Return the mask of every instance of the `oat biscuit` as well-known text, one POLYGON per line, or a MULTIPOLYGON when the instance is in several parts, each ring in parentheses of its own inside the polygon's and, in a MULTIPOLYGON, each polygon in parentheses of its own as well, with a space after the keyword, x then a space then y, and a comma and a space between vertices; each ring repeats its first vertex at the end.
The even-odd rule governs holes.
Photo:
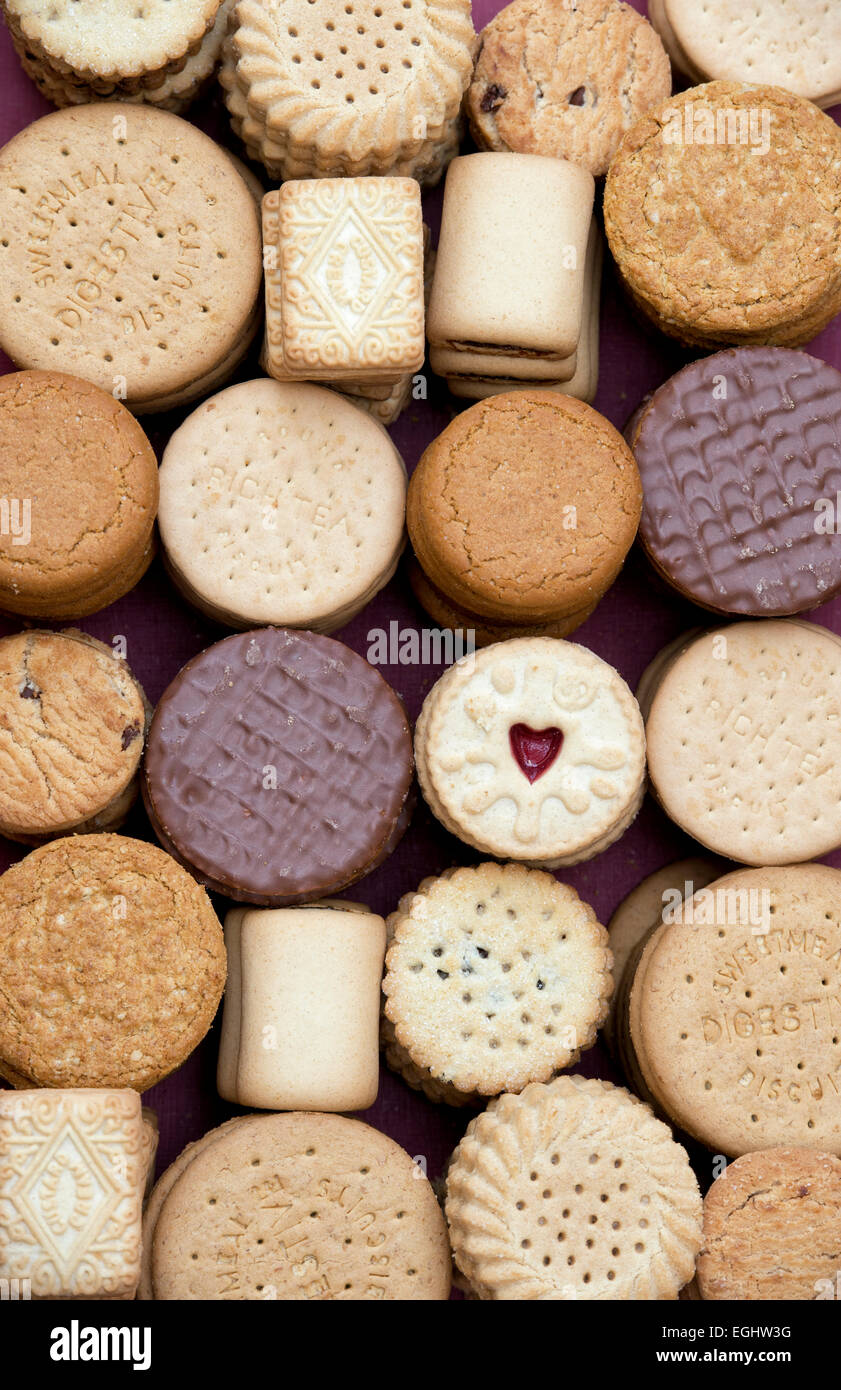
POLYGON ((0 491, 9 509, 8 524, 0 528, 0 609, 33 617, 71 618, 89 615, 122 596, 142 576, 153 555, 152 536, 158 501, 158 472, 155 454, 142 428, 118 400, 79 378, 51 372, 33 371, 7 374, 0 379, 0 491))
POLYGON ((704 1300, 813 1300, 835 1290, 841 1244, 841 1160, 834 1155, 801 1148, 775 1148, 747 1154, 731 1163, 711 1187, 704 1198, 703 1243, 698 1262, 698 1286, 704 1300))
POLYGON ((60 72, 85 81, 104 82, 157 80, 157 75, 184 63, 197 50, 216 19, 221 0, 179 0, 175 5, 166 0, 146 0, 139 7, 134 0, 3 0, 3 7, 10 29, 28 48, 60 72))
POLYGON ((151 712, 142 690, 126 665, 110 648, 83 633, 32 631, 0 639, 0 834, 29 843, 69 833, 118 829, 137 795, 137 776, 151 712))
POLYGON ((0 1092, 0 1279, 30 1281, 32 1299, 133 1299, 139 1278, 141 1253, 141 1207, 145 1175, 143 1123, 139 1096, 128 1090, 73 1089, 0 1092))
POLYGON ((0 346, 19 366, 72 372, 125 400, 150 409, 203 390, 206 378, 224 363, 232 372, 248 345, 248 332, 262 287, 261 230, 251 194, 223 151, 198 129, 170 113, 143 106, 102 102, 52 113, 26 128, 0 151, 0 275, 0 346))
POLYGON ((618 993, 626 965, 636 946, 677 907, 678 903, 722 875, 722 863, 699 857, 679 861, 665 866, 647 877, 620 903, 608 923, 609 945, 613 958, 614 992, 609 1012, 604 1022, 603 1035, 612 1053, 617 1049, 615 1035, 618 993))
POLYGON ((213 1020, 225 980, 225 954, 220 924, 203 890, 170 857, 153 845, 109 833, 56 840, 32 852, 0 877, 0 971, 5 986, 0 1001, 0 1071, 20 1086, 127 1086, 144 1091, 182 1064, 201 1040, 213 1020), (66 990, 67 975, 86 980, 84 992, 66 990))
POLYGON ((756 865, 796 863, 824 855, 841 844, 841 732, 839 728, 839 653, 837 639, 817 625, 783 620, 736 623, 709 631, 676 648, 655 683, 646 722, 650 778, 653 790, 670 817, 708 849, 740 862, 756 865))
POLYGON ((156 1299, 277 1300, 443 1300, 449 1295, 451 1273, 445 1222, 432 1189, 408 1155, 388 1137, 360 1122, 333 1115, 292 1113, 248 1118, 218 1136, 212 1144, 197 1148, 162 1203, 153 1232, 151 1262, 153 1295, 156 1299), (277 1192, 283 1191, 284 1212, 278 1215, 277 1192), (232 1220, 240 1234, 231 1240, 232 1220))
MULTIPOLYGON (((241 119, 237 93, 252 118, 251 139, 272 159, 280 179, 394 173, 399 165, 414 162, 429 166, 451 145, 457 130, 462 96, 470 80, 475 39, 469 0, 409 0, 358 0, 327 18, 300 0, 241 0, 236 9, 225 93, 236 121, 241 119)), ((414 169, 400 168, 399 172, 414 175, 414 169)))
POLYGON ((402 459, 382 427, 353 408, 349 401, 321 387, 262 379, 235 385, 204 402, 171 437, 161 464, 160 531, 170 571, 188 597, 217 620, 242 629, 265 623, 330 631, 350 620, 392 577, 404 544, 406 472, 402 459))
POLYGON ((423 881, 415 894, 406 896, 389 922, 389 944, 383 988, 386 1015, 394 1026, 395 1039, 416 1069, 462 1094, 488 1096, 521 1090, 532 1081, 547 1081, 554 1072, 573 1064, 592 1043, 607 1011, 612 985, 607 935, 590 907, 570 888, 547 874, 518 864, 489 864, 457 869, 423 881))
POLYGON ((481 45, 466 103, 472 131, 481 148, 551 156, 582 165, 595 176, 603 175, 624 133, 637 118, 666 99, 672 90, 669 60, 656 31, 632 7, 617 0, 579 0, 574 7, 551 0, 515 0, 496 15, 480 34, 481 45))
POLYGON ((639 951, 626 1011, 630 1045, 646 1086, 664 1113, 714 1152, 735 1156, 763 1147, 796 1145, 841 1153, 841 1023, 837 1001, 841 950, 839 903, 840 872, 825 866, 809 864, 735 871, 700 891, 675 911, 674 921, 658 927, 639 951))
POLYGON ((390 178, 291 180, 265 197, 263 205, 264 256, 268 255, 266 282, 268 373, 279 380, 388 382, 419 369, 424 361, 424 255, 420 188, 415 180, 390 178))
POLYGON ((582 402, 537 389, 498 395, 461 413, 426 449, 409 483, 407 525, 417 560, 429 580, 452 603, 471 614, 505 624, 556 623, 591 609, 617 577, 636 532, 643 500, 637 469, 627 444, 609 422, 582 402))
POLYGON ((472 1121, 451 1162, 447 1182, 446 1212, 456 1263, 482 1300, 672 1300, 692 1276, 701 1239, 701 1197, 688 1158, 662 1122, 626 1091, 607 1082, 571 1076, 531 1085, 519 1096, 503 1095, 472 1121))
MULTIPOLYGON (((428 317, 428 336, 432 349, 450 356, 433 358, 433 370, 455 373, 462 353, 471 374, 535 377, 562 378, 566 374, 557 367, 575 353, 581 333, 587 247, 592 217, 594 182, 590 173, 565 161, 534 155, 483 153, 457 158, 448 169, 436 266, 428 317)), ((566 375, 572 376, 576 364, 570 363, 566 375)))
POLYGON ((228 972, 216 1084, 222 1098, 240 1105, 271 1110, 342 1111, 365 1110, 376 1101, 379 1078, 378 1029, 380 992, 385 948, 385 923, 379 915, 338 904, 256 911, 238 908, 228 913, 225 923, 228 972))
POLYGON ((646 752, 639 709, 619 673, 584 647, 554 639, 528 637, 497 644, 478 652, 470 663, 453 665, 428 694, 416 729, 415 750, 420 785, 428 805, 449 831, 483 852, 547 869, 591 858, 613 843, 635 818, 642 800, 646 752))
POLYGON ((841 216, 837 203, 837 170, 841 155, 841 130, 812 104, 777 87, 715 82, 683 92, 640 119, 625 137, 608 171, 604 202, 605 230, 618 269, 636 307, 662 331, 690 346, 713 347, 744 344, 798 346, 812 339, 841 310, 841 216))
POLYGON ((696 83, 717 79, 777 85, 826 108, 841 101, 841 16, 833 4, 815 4, 810 0, 763 0, 762 6, 746 6, 739 0, 714 0, 700 5, 697 0, 649 0, 649 19, 662 37, 675 65, 696 83))

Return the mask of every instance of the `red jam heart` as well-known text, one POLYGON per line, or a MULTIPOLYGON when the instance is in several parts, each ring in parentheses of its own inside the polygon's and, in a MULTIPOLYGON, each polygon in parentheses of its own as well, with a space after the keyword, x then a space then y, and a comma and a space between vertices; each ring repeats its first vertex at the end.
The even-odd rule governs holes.
POLYGON ((509 731, 509 737, 512 754, 519 767, 530 783, 534 782, 547 771, 557 757, 561 749, 564 735, 560 729, 552 727, 537 731, 523 723, 512 725, 509 731))

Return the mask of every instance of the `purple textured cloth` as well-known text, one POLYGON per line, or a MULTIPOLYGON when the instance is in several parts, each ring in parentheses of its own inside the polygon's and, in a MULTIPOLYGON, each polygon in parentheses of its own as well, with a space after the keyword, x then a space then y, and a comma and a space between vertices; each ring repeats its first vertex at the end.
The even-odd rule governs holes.
MULTIPOLYGON (((157 561, 140 585, 121 601, 80 625, 109 644, 118 633, 126 637, 128 663, 155 702, 185 662, 202 648, 228 634, 183 602, 157 561)), ((635 547, 619 580, 574 638, 617 667, 632 687, 659 648, 683 630, 709 621, 708 616, 679 601, 661 585, 635 547)), ((623 300, 608 257, 604 278, 601 320, 601 382, 595 406, 620 429, 645 393, 657 387, 692 356, 643 328, 623 300)), ((647 874, 675 859, 697 850, 648 798, 638 819, 620 841, 597 859, 558 875, 574 886, 606 923, 619 901, 647 874)), ((158 1113, 161 1130, 159 1172, 190 1141, 236 1112, 218 1099, 214 1085, 219 1023, 185 1066, 144 1098, 158 1113)), ((406 838, 389 861, 347 894, 385 914, 424 877, 454 864, 476 862, 478 856, 442 830, 421 800, 406 838)), ((469 1116, 428 1102, 384 1069, 378 1102, 362 1117, 426 1160, 430 1177, 439 1175, 469 1116)), ((430 625, 414 600, 402 569, 384 592, 336 636, 365 656, 370 632, 396 621, 401 629, 430 625)), ((51 109, 21 71, 5 30, 0 31, 0 143, 51 109)), ((413 403, 391 432, 411 471, 423 450, 455 414, 455 404, 431 375, 429 401, 413 403)), ((438 667, 395 665, 381 668, 416 718, 424 696, 441 673, 438 667)), ((217 93, 196 107, 190 117, 230 148, 239 152, 217 93)), ((808 348, 841 369, 841 317, 808 348)), ((619 1080, 599 1044, 583 1057, 580 1071, 619 1080)), ((143 421, 160 450, 185 412, 143 421)), ((815 621, 841 633, 841 599, 809 615, 815 621)), ((477 31, 501 6, 494 0, 473 0, 477 31)), ((136 810, 123 833, 154 839, 142 810, 136 810)), ((437 233, 441 189, 426 196, 426 216, 437 233)), ((0 840, 0 870, 22 855, 22 848, 0 840)), ((709 1158, 693 1147, 704 1186, 710 1179, 709 1158)), ((244 381, 261 374, 254 354, 236 378, 244 381)), ((14 624, 0 624, 0 633, 16 630, 14 624)), ((826 861, 841 867, 841 852, 826 861)), ((0 373, 12 365, 0 355, 0 373)), ((644 0, 633 1, 644 14, 644 0)))

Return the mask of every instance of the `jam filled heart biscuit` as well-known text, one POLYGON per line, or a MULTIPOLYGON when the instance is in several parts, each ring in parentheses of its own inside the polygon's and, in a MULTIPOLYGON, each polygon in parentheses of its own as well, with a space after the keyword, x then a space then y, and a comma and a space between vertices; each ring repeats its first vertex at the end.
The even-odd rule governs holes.
POLYGON ((613 843, 633 821, 642 799, 645 753, 642 720, 637 704, 618 672, 584 647, 553 638, 517 638, 487 647, 468 663, 455 665, 441 678, 426 699, 416 731, 416 756, 421 787, 430 808, 449 831, 483 852, 551 869, 591 858, 613 843))

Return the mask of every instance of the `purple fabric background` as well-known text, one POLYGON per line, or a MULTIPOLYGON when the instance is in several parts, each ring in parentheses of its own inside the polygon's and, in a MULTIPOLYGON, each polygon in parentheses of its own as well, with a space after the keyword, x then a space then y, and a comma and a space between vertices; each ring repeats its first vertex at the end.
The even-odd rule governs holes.
MULTIPOLYGON (((127 637, 129 664, 155 702, 189 657, 227 633, 190 609, 171 586, 158 560, 140 585, 123 600, 80 625, 109 644, 117 633, 127 637)), ((617 667, 633 688, 646 664, 662 645, 684 629, 710 620, 696 609, 678 602, 662 587, 635 548, 620 579, 575 637, 617 667)), ((604 279, 601 324, 601 384, 595 406, 620 429, 643 395, 660 384, 691 356, 639 326, 620 295, 608 258, 604 279)), ((558 875, 575 887, 606 923, 617 904, 646 874, 696 848, 648 799, 636 823, 616 845, 595 860, 558 875)), ((159 1171, 191 1141, 236 1111, 218 1099, 214 1085, 218 1024, 183 1069, 144 1097, 157 1112, 161 1129, 159 1171)), ((347 894, 385 914, 424 877, 453 864, 476 862, 476 854, 445 833, 420 801, 409 832, 391 860, 347 894)), ((430 1104, 383 1068, 379 1101, 361 1117, 401 1142, 412 1155, 425 1155, 431 1177, 439 1175, 469 1116, 430 1104)), ((21 72, 5 30, 0 30, 0 143, 51 109, 21 72)), ((401 628, 431 625, 414 601, 402 571, 365 611, 336 636, 364 655, 368 647, 368 633, 396 619, 401 628)), ((440 383, 430 376, 430 400, 413 404, 392 431, 411 471, 425 447, 451 419, 456 407, 440 383)), ((381 667, 416 718, 424 697, 441 672, 439 667, 381 667)), ((240 152, 217 94, 195 107, 191 118, 233 150, 240 152)), ((841 369, 841 317, 808 348, 841 369)), ((582 1072, 619 1080, 599 1044, 582 1059, 582 1072)), ((160 449, 183 414, 144 420, 160 449)), ((841 633, 841 599, 811 614, 813 620, 841 633)), ((496 0, 473 0, 477 31, 502 7, 496 0)), ((136 810, 123 833, 154 839, 142 810, 136 810)), ((441 189, 426 196, 427 217, 437 234, 441 189)), ((21 848, 0 840, 0 870, 21 856, 21 848)), ((709 1157, 692 1148, 703 1184, 710 1180, 709 1157)), ((236 378, 245 380, 261 374, 254 355, 236 378)), ((841 851, 827 860, 841 868, 841 851)), ((632 0, 638 10, 646 12, 646 0, 632 0)), ((0 354, 0 373, 12 367, 0 354)), ((0 625, 0 632, 15 631, 14 625, 0 625)))

